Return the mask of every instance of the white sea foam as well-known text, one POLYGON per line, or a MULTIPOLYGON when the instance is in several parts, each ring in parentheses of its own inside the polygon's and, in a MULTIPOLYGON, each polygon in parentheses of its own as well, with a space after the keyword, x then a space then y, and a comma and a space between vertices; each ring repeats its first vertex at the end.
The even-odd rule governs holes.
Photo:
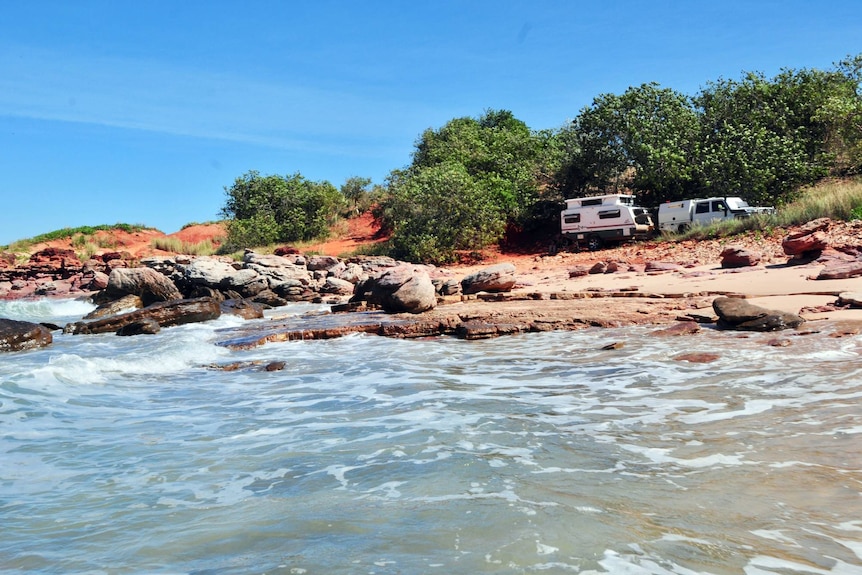
POLYGON ((44 298, 33 300, 18 300, 0 301, 0 317, 24 321, 39 322, 61 322, 78 320, 96 308, 95 304, 79 299, 51 299, 44 298))
POLYGON ((4 526, 0 562, 14 570, 99 571, 105 563, 129 572, 282 571, 289 569, 333 573, 400 571, 480 572, 490 567, 498 571, 673 574, 750 573, 859 573, 862 524, 858 518, 860 472, 854 440, 861 428, 859 362, 834 360, 857 345, 859 338, 794 338, 794 347, 773 349, 757 339, 706 332, 684 339, 650 338, 644 328, 537 334, 474 343, 447 339, 409 341, 358 335, 330 341, 284 342, 238 352, 214 346, 215 330, 241 321, 224 317, 215 322, 163 329, 157 336, 57 336, 52 347, 4 357, 0 363, 0 489, 4 526), (669 360, 682 349, 721 350, 723 359, 710 365, 669 360), (276 359, 287 362, 284 371, 266 372, 261 366, 276 359), (206 368, 211 363, 237 363, 236 372, 206 368), (608 340, 627 342, 620 351, 601 351, 608 340))

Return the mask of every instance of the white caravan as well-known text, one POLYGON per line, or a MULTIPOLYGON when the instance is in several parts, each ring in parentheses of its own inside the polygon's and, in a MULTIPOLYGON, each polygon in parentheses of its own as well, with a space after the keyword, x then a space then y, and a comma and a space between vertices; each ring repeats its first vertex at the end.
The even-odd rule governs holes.
POLYGON ((622 194, 566 199, 566 207, 561 213, 561 231, 564 239, 575 243, 579 248, 582 244, 591 250, 599 249, 604 243, 649 237, 655 231, 655 226, 647 208, 636 206, 634 195, 622 194))
POLYGON ((673 202, 666 202, 660 205, 658 211, 658 231, 683 232, 693 225, 701 225, 720 220, 749 217, 756 214, 775 212, 773 207, 752 207, 739 197, 714 197, 703 199, 691 199, 673 202))

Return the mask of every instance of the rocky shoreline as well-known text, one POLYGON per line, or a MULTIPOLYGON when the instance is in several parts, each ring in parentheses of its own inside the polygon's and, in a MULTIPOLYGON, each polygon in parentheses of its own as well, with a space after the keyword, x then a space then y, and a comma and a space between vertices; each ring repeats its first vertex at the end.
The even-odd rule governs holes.
POLYGON ((361 331, 391 337, 425 337, 443 335, 474 339, 529 332, 634 325, 656 325, 662 335, 692 333, 707 323, 721 329, 756 331, 799 330, 805 321, 804 310, 820 312, 862 309, 862 242, 860 225, 818 220, 786 234, 779 242, 786 261, 777 263, 775 254, 740 243, 722 246, 718 262, 704 270, 681 259, 653 261, 641 258, 596 259, 611 253, 619 257, 628 247, 589 255, 597 261, 547 268, 558 259, 536 255, 530 267, 504 262, 459 270, 409 264, 384 257, 305 256, 285 247, 267 255, 248 250, 240 261, 214 256, 160 256, 131 260, 116 251, 82 263, 71 250, 51 248, 35 253, 26 264, 15 265, 7 255, 0 258, 0 299, 51 297, 82 297, 100 306, 83 321, 64 326, 35 326, 0 318, 0 350, 13 351, 51 344, 50 331, 62 328, 67 334, 114 333, 121 335, 156 334, 162 327, 217 318, 223 312, 261 320, 264 310, 300 301, 330 305, 329 313, 257 321, 220 333, 218 344, 239 349, 279 340, 330 338, 361 331), (807 278, 835 288, 806 290, 804 294, 830 296, 830 301, 798 310, 773 309, 752 303, 752 278, 757 274, 772 274, 768 281, 777 289, 773 296, 793 294, 787 281, 775 282, 777 275, 806 267, 817 273, 807 278), (729 281, 736 289, 721 289, 719 283, 729 281))

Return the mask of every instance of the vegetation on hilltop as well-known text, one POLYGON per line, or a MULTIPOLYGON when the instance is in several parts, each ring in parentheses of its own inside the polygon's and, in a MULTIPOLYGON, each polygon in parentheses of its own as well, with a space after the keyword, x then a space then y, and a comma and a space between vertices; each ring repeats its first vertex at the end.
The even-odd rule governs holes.
POLYGON ((347 198, 328 182, 315 182, 305 179, 299 172, 289 176, 268 175, 263 177, 256 171, 251 171, 236 179, 231 187, 225 189, 227 198, 221 214, 227 219, 228 237, 224 247, 226 251, 279 242, 293 242, 325 236, 341 211, 347 204, 347 198))
POLYGON ((71 228, 64 228, 35 236, 31 238, 20 240, 6 246, 0 246, 4 250, 15 252, 27 251, 32 245, 65 239, 72 239, 75 246, 82 245, 90 241, 91 237, 100 231, 122 230, 131 233, 147 230, 154 230, 151 227, 140 224, 117 223, 110 225, 105 224, 93 226, 83 226, 71 228))
MULTIPOLYGON (((556 130, 532 131, 508 110, 487 110, 479 117, 454 118, 438 129, 427 128, 416 141, 410 166, 392 170, 383 186, 372 186, 370 180, 352 177, 339 191, 328 182, 308 182, 299 173, 286 177, 247 173, 228 188, 223 215, 229 219, 227 250, 277 242, 291 242, 325 237, 335 221, 371 209, 391 238, 387 244, 375 247, 403 260, 442 263, 454 261, 460 251, 480 250, 501 240, 508 231, 556 228, 565 197, 625 192, 638 194, 641 205, 656 206, 668 200, 719 195, 737 195, 753 204, 787 206, 807 188, 826 177, 851 177, 862 172, 862 54, 842 60, 832 70, 786 69, 771 79, 759 73, 746 73, 738 80, 716 79, 691 97, 653 83, 630 88, 622 94, 600 94, 569 123, 556 130)), ((849 210, 862 210, 862 201, 849 210)))

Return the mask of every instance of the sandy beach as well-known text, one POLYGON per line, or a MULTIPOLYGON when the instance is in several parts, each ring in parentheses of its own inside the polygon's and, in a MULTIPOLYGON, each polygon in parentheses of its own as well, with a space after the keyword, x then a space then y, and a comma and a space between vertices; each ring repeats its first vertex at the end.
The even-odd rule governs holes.
POLYGON ((606 273, 570 278, 564 269, 518 271, 523 285, 516 289, 547 293, 582 291, 605 291, 624 290, 644 294, 653 294, 676 298, 682 298, 699 294, 710 295, 731 294, 741 296, 762 307, 799 314, 808 319, 847 319, 862 320, 862 309, 849 309, 817 313, 804 310, 834 303, 841 292, 862 292, 862 278, 831 280, 816 280, 817 275, 824 266, 813 264, 794 266, 783 264, 771 264, 739 269, 722 269, 719 262, 676 271, 649 273, 606 273))
MULTIPOLYGON (((446 269, 446 274, 456 278, 493 264, 507 262, 516 266, 517 283, 512 294, 541 294, 542 299, 573 297, 586 294, 628 294, 632 300, 652 301, 651 310, 661 307, 679 310, 678 315, 710 315, 711 300, 723 294, 745 298, 753 304, 769 309, 797 314, 809 321, 841 321, 862 322, 862 309, 833 307, 841 293, 862 293, 862 277, 843 279, 815 279, 827 265, 828 258, 820 258, 805 264, 791 264, 792 260, 782 249, 782 233, 769 238, 742 236, 731 239, 732 244, 758 253, 763 257, 758 265, 736 268, 722 268, 720 253, 728 241, 713 240, 678 242, 646 242, 638 244, 625 244, 594 252, 562 253, 553 256, 537 254, 522 256, 502 254, 479 265, 446 269), (625 271, 580 274, 599 263, 622 262, 618 267, 625 271), (647 262, 666 263, 666 271, 643 271, 647 262), (657 299, 672 302, 662 306, 654 305, 657 299)), ((843 249, 857 241, 858 231, 854 225, 839 224, 830 230, 831 245, 843 249)), ((587 305, 581 300, 574 300, 610 317, 622 315, 620 298, 594 297, 587 305)), ((662 324, 667 319, 657 314, 653 319, 662 324)), ((652 315, 649 310, 641 310, 641 315, 652 315)))

